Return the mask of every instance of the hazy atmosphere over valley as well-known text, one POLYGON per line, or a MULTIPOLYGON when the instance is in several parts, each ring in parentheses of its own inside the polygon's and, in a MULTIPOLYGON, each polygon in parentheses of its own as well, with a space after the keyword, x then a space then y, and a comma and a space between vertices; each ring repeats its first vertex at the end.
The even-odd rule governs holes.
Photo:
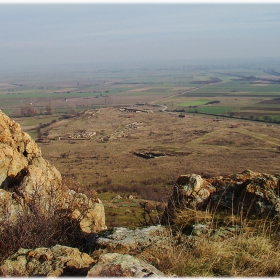
POLYGON ((276 3, 268 4, 242 4, 238 3, 222 4, 215 3, 209 4, 196 4, 192 3, 178 4, 165 3, 161 4, 129 4, 125 3, 111 4, 90 3, 86 4, 30 4, 1 4, 0 15, 0 46, 1 68, 40 65, 83 63, 100 62, 98 63, 113 62, 163 62, 182 61, 204 63, 210 61, 223 62, 227 60, 279 59, 280 53, 280 39, 279 35, 280 21, 280 5, 276 3))

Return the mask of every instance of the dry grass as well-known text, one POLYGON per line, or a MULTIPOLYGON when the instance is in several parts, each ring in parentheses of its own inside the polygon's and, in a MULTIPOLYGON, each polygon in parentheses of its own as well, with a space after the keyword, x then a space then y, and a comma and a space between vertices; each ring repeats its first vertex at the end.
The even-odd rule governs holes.
MULTIPOLYGON (((216 240, 207 234, 203 236, 195 237, 188 239, 179 238, 171 234, 165 243, 165 247, 159 247, 150 251, 145 253, 144 257, 159 269, 168 275, 175 275, 183 277, 207 277, 228 276, 235 277, 280 276, 279 260, 280 256, 279 247, 279 242, 276 237, 274 231, 267 235, 267 231, 258 231, 253 234, 251 232, 247 233, 243 232, 236 234, 233 237, 222 240, 216 240)), ((264 228, 265 221, 261 221, 262 225, 258 228, 264 228)))
POLYGON ((181 276, 233 276, 237 277, 258 276, 280 276, 280 271, 277 260, 279 260, 280 254, 272 241, 262 236, 252 237, 238 236, 222 242, 217 242, 211 241, 205 238, 195 247, 190 250, 185 250, 184 252, 185 256, 179 261, 175 267, 175 272, 181 276), (181 260, 188 260, 185 262, 181 260))
POLYGON ((183 210, 178 210, 173 220, 173 224, 174 224, 173 228, 177 229, 175 230, 186 229, 192 227, 192 225, 200 223, 213 222, 212 219, 212 215, 211 215, 205 211, 198 211, 190 209, 185 209, 183 210))

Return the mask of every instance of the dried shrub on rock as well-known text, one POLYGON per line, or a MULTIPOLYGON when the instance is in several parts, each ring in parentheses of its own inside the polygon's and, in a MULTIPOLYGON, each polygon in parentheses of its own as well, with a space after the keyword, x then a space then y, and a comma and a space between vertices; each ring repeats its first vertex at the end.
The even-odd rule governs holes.
MULTIPOLYGON (((86 246, 86 238, 83 234, 80 227, 80 223, 82 216, 75 219, 71 216, 73 211, 74 201, 72 206, 71 201, 67 209, 59 209, 55 191, 50 195, 48 200, 44 199, 35 191, 31 200, 29 207, 23 206, 24 209, 17 220, 12 223, 10 222, 8 209, 2 216, 0 223, 0 263, 2 263, 5 258, 14 253, 20 248, 33 249, 40 247, 50 247, 57 244, 79 248, 80 250, 84 250, 86 246)), ((84 204, 84 212, 88 211, 88 207, 84 204)))

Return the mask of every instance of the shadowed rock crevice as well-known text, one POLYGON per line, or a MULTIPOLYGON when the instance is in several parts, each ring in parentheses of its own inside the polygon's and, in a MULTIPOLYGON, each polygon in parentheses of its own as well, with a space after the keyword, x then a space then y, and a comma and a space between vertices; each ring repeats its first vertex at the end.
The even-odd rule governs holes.
POLYGON ((0 187, 0 188, 10 192, 14 192, 18 194, 19 194, 18 189, 19 186, 21 185, 24 178, 28 173, 27 169, 25 168, 24 168, 14 177, 10 176, 5 179, 2 183, 0 187))

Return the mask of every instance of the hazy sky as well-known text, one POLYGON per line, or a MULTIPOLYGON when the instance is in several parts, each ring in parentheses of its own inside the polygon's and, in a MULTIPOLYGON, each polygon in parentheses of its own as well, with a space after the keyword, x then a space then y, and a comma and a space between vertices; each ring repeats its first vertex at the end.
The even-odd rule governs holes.
POLYGON ((89 62, 166 60, 223 59, 266 58, 280 58, 280 4, 189 4, 94 4, 0 4, 0 50, 1 66, 11 65, 13 66, 89 62))

